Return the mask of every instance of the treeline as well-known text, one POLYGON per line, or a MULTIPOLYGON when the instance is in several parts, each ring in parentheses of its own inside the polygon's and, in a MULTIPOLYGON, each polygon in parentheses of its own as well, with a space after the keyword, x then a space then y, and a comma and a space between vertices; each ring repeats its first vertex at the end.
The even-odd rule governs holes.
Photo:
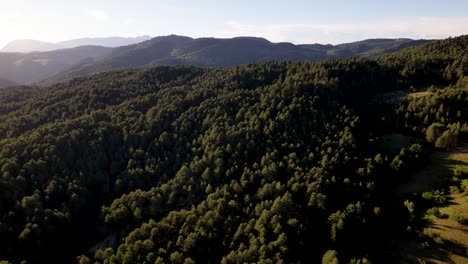
POLYGON ((127 70, 100 74, 45 88, 27 87, 0 90, 0 258, 15 262, 26 260, 30 263, 54 262, 107 263, 303 263, 338 260, 354 263, 385 260, 385 244, 406 227, 410 209, 393 195, 393 188, 423 162, 425 150, 422 141, 407 147, 395 156, 380 148, 380 137, 388 130, 410 131, 421 138, 430 132, 432 126, 444 126, 436 140, 448 130, 466 133, 466 75, 467 49, 460 49, 467 41, 467 36, 432 43, 377 60, 357 58, 316 63, 300 62, 271 62, 224 69, 200 69, 192 67, 160 67, 144 70, 127 70), (374 99, 384 93, 430 85, 451 87, 444 89, 434 89, 429 96, 395 106, 374 99))
POLYGON ((433 88, 428 90, 428 94, 413 100, 405 105, 401 105, 397 111, 399 124, 409 130, 419 132, 425 132, 427 141, 434 143, 436 147, 445 148, 453 148, 457 146, 460 140, 466 140, 468 133, 468 91, 466 84, 460 84, 439 90, 433 88))

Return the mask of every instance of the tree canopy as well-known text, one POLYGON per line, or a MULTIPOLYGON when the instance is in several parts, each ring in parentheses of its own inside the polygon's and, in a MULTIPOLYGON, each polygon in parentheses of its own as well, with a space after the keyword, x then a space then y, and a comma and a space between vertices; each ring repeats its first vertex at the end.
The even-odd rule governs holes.
POLYGON ((47 87, 18 87, 0 90, 0 258, 14 262, 43 263, 77 262, 82 263, 265 263, 330 263, 346 262, 366 263, 385 259, 384 243, 404 229, 410 213, 394 193, 394 188, 423 162, 428 141, 444 147, 454 146, 453 139, 467 136, 467 36, 432 43, 375 59, 357 58, 319 62, 268 62, 235 67, 202 69, 188 66, 163 66, 141 70, 125 70, 103 73, 47 87), (379 146, 384 135, 394 131, 413 135, 418 139, 395 155, 379 146), (384 100, 383 94, 433 85, 433 90, 423 97, 389 103, 384 100))

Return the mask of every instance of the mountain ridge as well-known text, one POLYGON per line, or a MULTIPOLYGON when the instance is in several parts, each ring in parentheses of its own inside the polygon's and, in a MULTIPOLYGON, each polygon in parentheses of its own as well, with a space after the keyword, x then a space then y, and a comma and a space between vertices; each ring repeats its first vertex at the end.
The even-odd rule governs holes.
POLYGON ((22 53, 37 52, 44 52, 57 50, 77 47, 87 45, 110 47, 116 47, 129 45, 134 44, 145 41, 152 38, 148 35, 142 35, 144 36, 130 37, 111 37, 89 38, 80 38, 62 41, 54 43, 30 39, 24 39, 14 40, 6 44, 0 51, 1 52, 18 52, 22 53))
POLYGON ((83 46, 79 47, 55 51, 32 53, 0 53, 0 78, 8 79, 19 84, 24 84, 36 82, 75 64, 79 63, 90 62, 100 57, 109 55, 112 49, 98 46, 83 46))
POLYGON ((17 84, 9 80, 4 78, 0 78, 0 88, 11 87, 9 86, 14 86, 17 84))
POLYGON ((154 38, 147 41, 125 47, 125 49, 115 50, 111 56, 92 64, 76 65, 48 78, 43 84, 49 84, 105 71, 129 68, 149 67, 159 65, 192 65, 200 67, 226 67, 272 60, 285 61, 316 61, 328 59, 337 59, 358 56, 368 57, 381 55, 399 50, 404 48, 429 42, 431 40, 387 39, 369 40, 378 44, 367 44, 367 40, 337 45, 307 44, 297 45, 285 42, 275 43, 263 38, 253 37, 218 38, 199 38, 193 39, 188 37, 173 35, 154 38), (139 57, 143 58, 141 60, 135 59, 139 57), (165 48, 160 47, 165 43, 165 48), (170 46, 174 49, 167 50, 170 46))
POLYGON ((184 36, 169 35, 156 37, 135 44, 116 47, 86 46, 43 52, 20 53, 14 52, 0 52, 0 78, 8 79, 18 84, 24 84, 37 83, 41 85, 47 85, 101 72, 129 68, 142 68, 160 65, 191 65, 201 67, 226 67, 268 61, 315 61, 353 57, 357 56, 368 57, 383 55, 409 47, 418 45, 431 41, 429 40, 393 39, 373 39, 336 45, 310 44, 302 44, 298 45, 286 42, 274 43, 266 39, 257 37, 213 38, 192 38, 184 36))

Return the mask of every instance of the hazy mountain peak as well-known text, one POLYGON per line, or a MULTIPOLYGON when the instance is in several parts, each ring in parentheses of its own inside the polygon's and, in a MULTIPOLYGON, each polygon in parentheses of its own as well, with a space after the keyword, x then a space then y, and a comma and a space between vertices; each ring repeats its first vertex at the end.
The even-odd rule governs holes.
POLYGON ((107 47, 114 47, 125 46, 134 44, 139 43, 151 39, 151 37, 147 35, 142 36, 132 37, 115 37, 93 38, 82 38, 59 42, 58 44, 69 48, 74 47, 86 45, 102 46, 107 47))
POLYGON ((17 85, 17 84, 12 81, 8 80, 9 79, 0 78, 0 88, 1 88, 17 85))
POLYGON ((60 46, 60 45, 52 43, 35 40, 27 39, 24 39, 20 40, 15 40, 10 42, 6 45, 0 51, 5 52, 14 52, 27 53, 35 51, 49 51, 64 48, 60 46))
POLYGON ((271 43, 270 41, 266 39, 261 37, 247 36, 241 36, 232 38, 234 40, 243 40, 256 41, 260 42, 271 43))
POLYGON ((171 35, 164 36, 160 36, 152 38, 146 41, 141 43, 142 44, 148 44, 157 43, 161 41, 168 41, 173 42, 177 44, 182 44, 186 42, 191 41, 194 39, 186 36, 183 36, 171 34, 171 35))
POLYGON ((8 43, 5 47, 0 50, 2 52, 18 52, 22 53, 51 51, 56 50, 68 48, 72 48, 80 46, 93 46, 114 47, 125 46, 139 43, 145 41, 150 40, 151 36, 145 35, 144 36, 130 37, 115 37, 93 38, 82 38, 69 40, 56 43, 53 43, 35 40, 26 39, 22 40, 15 40, 8 43))

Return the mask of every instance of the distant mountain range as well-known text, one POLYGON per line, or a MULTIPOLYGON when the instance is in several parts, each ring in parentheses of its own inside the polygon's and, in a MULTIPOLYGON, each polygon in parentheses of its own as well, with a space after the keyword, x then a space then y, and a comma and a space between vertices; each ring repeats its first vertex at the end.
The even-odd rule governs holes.
POLYGON ((73 65, 80 65, 85 62, 88 62, 111 55, 113 48, 109 48, 98 46, 82 46, 74 48, 47 52, 27 53, 0 53, 0 78, 8 79, 19 84, 26 84, 36 82, 44 79, 52 75, 60 72, 73 65))
POLYGON ((133 37, 118 37, 96 38, 85 38, 75 39, 54 43, 40 41, 34 40, 15 40, 9 43, 4 47, 0 51, 1 52, 18 52, 22 53, 37 52, 43 52, 76 47, 81 46, 90 45, 108 47, 116 47, 130 45, 145 41, 151 39, 151 37, 146 35, 145 36, 133 37))
POLYGON ((17 84, 7 79, 0 78, 0 88, 2 88, 16 85, 17 84))
POLYGON ((394 52, 409 47, 425 43, 430 40, 392 39, 373 39, 338 45, 326 45, 318 44, 296 45, 289 43, 273 43, 263 38, 247 37, 240 37, 228 39, 210 38, 199 38, 195 39, 183 36, 170 35, 157 37, 136 44, 118 47, 86 46, 45 52, 23 53, 0 53, 0 78, 5 78, 19 84, 24 84, 38 82, 42 84, 49 84, 106 71, 128 68, 139 68, 160 65, 193 65, 203 67, 223 67, 274 60, 285 61, 315 61, 329 59, 336 59, 357 56, 378 56, 394 52))

